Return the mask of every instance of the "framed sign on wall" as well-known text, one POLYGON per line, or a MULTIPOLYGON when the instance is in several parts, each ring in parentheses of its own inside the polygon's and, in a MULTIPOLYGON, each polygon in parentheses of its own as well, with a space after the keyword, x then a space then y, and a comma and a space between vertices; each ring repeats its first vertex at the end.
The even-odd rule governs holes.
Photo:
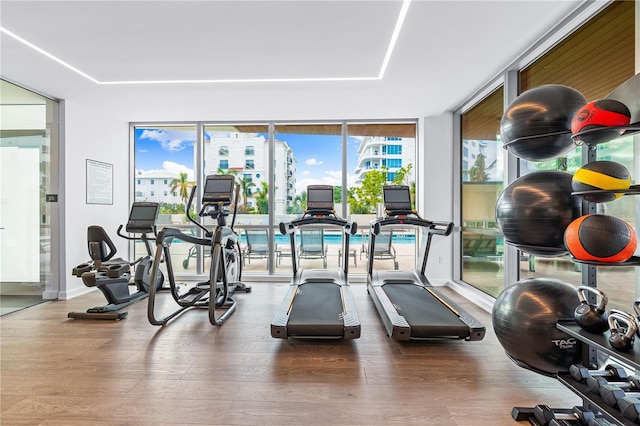
POLYGON ((113 164, 106 163, 88 159, 86 161, 86 204, 98 204, 113 205, 113 164))

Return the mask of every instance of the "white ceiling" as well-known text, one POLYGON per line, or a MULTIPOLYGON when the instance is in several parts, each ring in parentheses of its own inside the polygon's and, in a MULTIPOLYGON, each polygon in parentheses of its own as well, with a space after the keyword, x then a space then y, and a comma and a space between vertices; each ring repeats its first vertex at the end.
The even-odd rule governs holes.
POLYGON ((381 68, 403 3, 399 1, 16 1, 0 1, 0 26, 24 42, 5 32, 0 33, 0 70, 2 77, 57 98, 89 105, 99 103, 101 107, 128 121, 163 120, 218 120, 408 118, 439 114, 458 105, 535 42, 583 1, 412 1, 386 69, 381 68), (24 44, 25 40, 85 74, 82 75, 24 44), (134 84, 97 84, 110 82, 176 80, 183 82, 134 84))

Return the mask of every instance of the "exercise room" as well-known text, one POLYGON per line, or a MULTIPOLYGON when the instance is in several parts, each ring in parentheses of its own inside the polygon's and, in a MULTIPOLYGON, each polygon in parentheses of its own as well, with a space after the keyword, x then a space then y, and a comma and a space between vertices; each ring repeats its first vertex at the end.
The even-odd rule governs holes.
POLYGON ((640 128, 640 2, 567 0, 200 1, 3 0, 0 4, 0 417, 1 425, 518 425, 640 425, 640 256, 637 225, 640 166, 635 147, 640 128))

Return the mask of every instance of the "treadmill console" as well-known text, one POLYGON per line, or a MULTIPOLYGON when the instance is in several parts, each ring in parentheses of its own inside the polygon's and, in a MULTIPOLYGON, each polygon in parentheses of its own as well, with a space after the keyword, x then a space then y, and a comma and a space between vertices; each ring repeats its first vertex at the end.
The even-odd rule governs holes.
POLYGON ((235 177, 231 175, 210 175, 206 177, 202 199, 202 205, 223 203, 222 205, 227 206, 231 204, 235 185, 235 177))
POLYGON ((383 198, 386 212, 395 212, 412 213, 412 207, 409 186, 404 186, 395 185, 391 186, 383 186, 383 198))
POLYGON ((129 218, 126 227, 126 231, 132 233, 152 233, 155 225, 159 211, 159 204, 154 202, 134 202, 131 208, 129 218))
POLYGON ((307 212, 333 212, 334 210, 333 185, 309 185, 307 188, 307 212))

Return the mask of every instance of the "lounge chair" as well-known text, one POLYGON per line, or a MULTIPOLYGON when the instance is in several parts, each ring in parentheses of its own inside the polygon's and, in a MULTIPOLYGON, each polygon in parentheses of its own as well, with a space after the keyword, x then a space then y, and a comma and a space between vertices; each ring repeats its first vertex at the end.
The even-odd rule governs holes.
POLYGON ((246 241, 246 245, 242 252, 243 260, 243 264, 250 263, 251 259, 268 259, 268 248, 269 234, 267 229, 246 229, 244 230, 246 241))
MULTIPOLYGON (((393 235, 393 231, 386 231, 384 232, 380 232, 375 238, 375 246, 373 250, 373 258, 381 260, 393 260, 395 270, 399 270, 399 265, 396 256, 396 251, 394 246, 392 243, 393 235)), ((365 254, 368 259, 369 256, 369 245, 363 242, 361 254, 365 254)))
POLYGON ((324 241, 324 234, 323 229, 300 229, 300 243, 298 247, 298 259, 323 259, 323 268, 327 268, 327 246, 324 241))

